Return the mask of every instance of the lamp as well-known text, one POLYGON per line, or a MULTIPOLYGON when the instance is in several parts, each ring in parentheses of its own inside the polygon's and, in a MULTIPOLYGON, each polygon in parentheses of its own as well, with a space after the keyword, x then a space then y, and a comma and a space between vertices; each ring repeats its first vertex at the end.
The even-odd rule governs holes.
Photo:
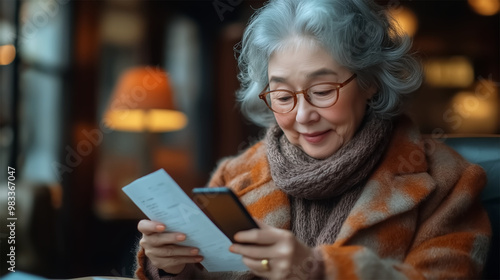
POLYGON ((96 205, 99 214, 105 217, 121 217, 125 214, 142 215, 134 212, 130 213, 129 201, 118 188, 123 186, 123 182, 135 179, 138 171, 141 176, 153 171, 156 153, 158 133, 182 129, 187 123, 187 118, 185 114, 177 110, 174 104, 174 92, 168 75, 162 68, 150 66, 141 66, 127 69, 121 74, 116 83, 103 116, 103 124, 110 129, 142 134, 143 145, 134 145, 134 152, 140 152, 139 158, 116 157, 115 155, 104 155, 105 160, 99 169, 96 205))
POLYGON ((108 107, 104 115, 104 124, 111 129, 118 130, 136 132, 144 131, 149 132, 164 132, 182 129, 187 123, 187 118, 185 114, 176 110, 173 100, 173 92, 168 75, 165 71, 160 68, 147 67, 137 67, 129 69, 123 73, 115 87, 108 107))

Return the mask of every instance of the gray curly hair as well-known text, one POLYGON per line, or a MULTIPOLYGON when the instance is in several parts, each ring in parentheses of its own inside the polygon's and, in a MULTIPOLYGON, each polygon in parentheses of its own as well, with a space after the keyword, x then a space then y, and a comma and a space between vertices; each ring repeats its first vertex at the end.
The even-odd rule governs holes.
POLYGON ((242 112, 249 120, 260 126, 268 126, 275 122, 273 114, 257 96, 268 82, 267 69, 270 56, 273 52, 282 48, 288 39, 295 36, 312 38, 330 53, 338 63, 357 75, 357 81, 361 88, 367 89, 372 85, 377 86, 378 92, 369 103, 370 110, 381 119, 392 118, 400 113, 404 97, 418 88, 422 81, 422 68, 419 62, 409 53, 412 43, 410 38, 402 33, 385 9, 369 0, 271 0, 253 15, 244 33, 241 44, 235 48, 238 57, 240 89, 235 93, 242 112))

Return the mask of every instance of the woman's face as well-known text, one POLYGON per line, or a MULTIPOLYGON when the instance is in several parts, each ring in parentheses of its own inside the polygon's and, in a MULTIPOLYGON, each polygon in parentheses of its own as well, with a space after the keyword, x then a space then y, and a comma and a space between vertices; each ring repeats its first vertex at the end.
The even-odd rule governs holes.
MULTIPOLYGON (((353 137, 363 118, 365 112, 367 101, 375 92, 375 88, 365 91, 360 88, 355 79, 340 89, 339 99, 333 106, 326 108, 317 108, 308 103, 302 94, 297 95, 297 105, 291 112, 283 114, 274 113, 277 122, 289 141, 300 148, 311 157, 321 159, 331 156, 353 137)), ((282 89, 298 91, 318 83, 327 82, 342 83, 354 74, 338 64, 326 50, 316 44, 295 42, 291 46, 278 51, 271 55, 268 66, 269 86, 271 90, 282 89)))

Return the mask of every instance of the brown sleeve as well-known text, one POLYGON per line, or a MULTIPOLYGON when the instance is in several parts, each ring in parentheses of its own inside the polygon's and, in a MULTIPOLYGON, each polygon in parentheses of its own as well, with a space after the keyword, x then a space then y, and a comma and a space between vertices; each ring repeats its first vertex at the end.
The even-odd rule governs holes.
POLYGON ((202 265, 198 266, 194 264, 187 264, 182 272, 178 274, 174 275, 168 275, 168 273, 161 273, 159 269, 151 264, 150 260, 146 256, 143 248, 139 246, 139 248, 136 261, 137 261, 135 274, 136 278, 144 280, 155 280, 178 279, 192 279, 197 274, 202 273, 202 265))

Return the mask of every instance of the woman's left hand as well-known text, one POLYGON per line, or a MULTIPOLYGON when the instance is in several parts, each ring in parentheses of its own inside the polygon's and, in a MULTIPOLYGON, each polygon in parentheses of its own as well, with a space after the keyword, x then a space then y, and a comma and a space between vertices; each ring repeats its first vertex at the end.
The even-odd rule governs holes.
POLYGON ((300 279, 307 279, 308 274, 304 272, 304 267, 308 268, 314 260, 313 249, 298 241, 291 231, 275 228, 258 222, 260 229, 255 229, 238 232, 233 238, 240 243, 249 243, 247 244, 233 244, 230 248, 230 252, 243 255, 243 261, 255 275, 272 279, 283 279, 287 278, 300 279), (264 263, 267 259, 267 265, 264 263))

